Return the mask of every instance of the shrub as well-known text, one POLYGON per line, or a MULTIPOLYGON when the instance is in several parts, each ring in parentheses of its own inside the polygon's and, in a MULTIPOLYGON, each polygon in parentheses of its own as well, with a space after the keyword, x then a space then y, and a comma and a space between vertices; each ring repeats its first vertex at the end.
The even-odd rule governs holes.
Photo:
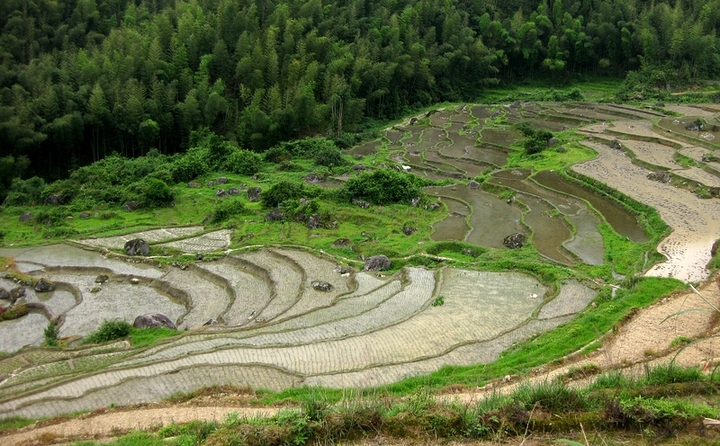
POLYGON ((261 194, 261 201, 263 206, 267 208, 275 208, 280 206, 284 202, 288 200, 296 200, 307 194, 307 188, 304 184, 288 181, 282 181, 275 184, 261 194))
POLYGON ((404 203, 408 204, 414 199, 421 196, 422 180, 410 174, 403 173, 388 169, 382 169, 371 172, 367 172, 351 179, 345 183, 342 190, 348 200, 358 199, 365 200, 377 205, 385 205, 395 203, 404 203))
POLYGON ((319 166, 324 166, 329 168, 342 166, 348 163, 343 157, 341 152, 336 148, 323 147, 315 154, 314 159, 314 163, 319 166))
POLYGON ((212 215, 211 219, 211 223, 215 224, 223 222, 227 220, 231 217, 235 215, 241 214, 245 212, 245 207, 242 201, 238 199, 231 200, 226 200, 217 205, 212 215))
POLYGON ((190 181, 210 171, 209 161, 210 155, 209 151, 205 148, 193 147, 188 150, 184 155, 179 156, 174 160, 172 169, 173 175, 173 179, 178 182, 185 182, 190 181))
POLYGON ((18 206, 29 206, 39 204, 41 201, 41 194, 45 188, 45 184, 44 180, 38 177, 32 177, 32 178, 25 180, 18 178, 13 179, 7 196, 3 205, 18 206))
POLYGON ((155 178, 149 178, 144 182, 142 204, 143 206, 152 207, 166 206, 172 202, 174 198, 174 194, 171 188, 162 180, 155 178))
POLYGON ((102 343, 126 337, 130 334, 131 326, 126 320, 114 319, 116 320, 107 320, 103 321, 99 328, 95 331, 91 333, 84 339, 83 343, 102 343))
POLYGON ((46 328, 44 329, 44 333, 45 345, 53 347, 58 345, 59 332, 58 328, 54 322, 50 322, 46 328))
POLYGON ((254 175, 259 169, 262 162, 262 158, 259 154, 243 149, 235 148, 228 156, 225 165, 226 169, 231 172, 244 175, 254 175))

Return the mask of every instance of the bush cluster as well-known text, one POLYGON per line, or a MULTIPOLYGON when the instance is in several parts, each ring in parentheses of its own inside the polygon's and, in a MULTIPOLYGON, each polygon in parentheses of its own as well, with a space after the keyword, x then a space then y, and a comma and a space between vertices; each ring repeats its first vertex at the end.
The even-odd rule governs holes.
POLYGON ((99 328, 95 331, 89 334, 82 342, 86 344, 94 343, 96 344, 103 343, 126 337, 130 334, 132 326, 125 320, 117 319, 112 320, 107 320, 103 321, 99 328))
POLYGON ((385 205, 397 203, 410 204, 412 200, 422 196, 423 180, 414 175, 389 169, 382 169, 371 172, 365 172, 358 176, 351 179, 344 184, 342 191, 348 201, 355 200, 364 200, 377 205, 385 205))

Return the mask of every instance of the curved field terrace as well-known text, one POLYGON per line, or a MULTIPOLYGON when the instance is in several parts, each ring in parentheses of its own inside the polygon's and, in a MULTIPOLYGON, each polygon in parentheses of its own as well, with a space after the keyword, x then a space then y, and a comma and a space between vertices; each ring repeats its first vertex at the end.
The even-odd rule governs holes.
MULTIPOLYGON (((302 227, 312 249, 281 242, 253 246, 253 236, 231 226, 164 228, 35 247, 0 248, 0 257, 11 259, 15 276, 0 277, 0 287, 11 289, 24 286, 29 315, 0 323, 0 350, 9 354, 0 359, 0 418, 15 416, 37 418, 122 404, 150 402, 206 386, 228 384, 275 390, 304 386, 367 387, 383 385, 437 371, 444 366, 492 363, 512 345, 571 321, 612 285, 592 276, 597 270, 615 278, 617 244, 631 244, 643 258, 636 274, 695 282, 707 279, 712 243, 720 237, 720 201, 712 192, 720 187, 713 132, 686 131, 687 124, 699 119, 714 124, 716 111, 697 106, 667 107, 686 116, 670 119, 653 110, 605 104, 520 102, 497 106, 467 105, 437 110, 386 130, 381 137, 346 152, 372 169, 388 164, 424 178, 446 181, 423 189, 434 209, 425 227, 415 228, 401 244, 387 241, 373 214, 392 213, 393 209, 373 208, 354 226, 363 236, 344 240, 336 227, 314 231, 302 227), (143 348, 124 341, 86 346, 77 343, 105 320, 119 318, 130 321, 147 312, 167 315, 182 332, 143 348), (577 159, 561 173, 542 165, 548 158, 520 159, 517 154, 523 137, 514 124, 524 121, 558 133, 562 146, 551 150, 577 159), (382 249, 386 245, 399 251, 391 260, 400 265, 388 273, 364 272, 359 267, 366 246, 382 249), (143 237, 161 259, 184 254, 195 262, 167 263, 151 257, 141 260, 115 253, 129 240, 143 237), (671 229, 658 237, 626 201, 653 208, 671 229), (61 349, 40 348, 48 321, 55 321, 68 347, 61 349), (504 241, 509 234, 523 234, 528 242, 522 249, 510 250, 504 241), (42 278, 55 284, 54 292, 35 292, 29 284, 42 278), (543 283, 543 267, 563 272, 543 283), (411 256, 401 251, 412 244, 411 256), (338 239, 347 243, 335 249, 338 239)), ((289 232, 285 225, 262 222, 264 234, 289 232)), ((342 180, 358 173, 343 173, 342 180)))

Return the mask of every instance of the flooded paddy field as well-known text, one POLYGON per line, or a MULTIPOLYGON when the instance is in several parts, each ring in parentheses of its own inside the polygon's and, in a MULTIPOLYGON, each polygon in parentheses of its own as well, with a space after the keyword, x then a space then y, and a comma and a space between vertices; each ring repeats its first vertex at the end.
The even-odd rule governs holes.
MULTIPOLYGON (((379 385, 436 371, 443 366, 492 362, 514 344, 570 321, 594 299, 601 285, 568 277, 550 285, 524 273, 477 271, 478 260, 430 269, 410 264, 386 274, 358 271, 358 262, 285 246, 232 250, 235 230, 194 226, 79 240, 69 244, 0 249, 0 256, 12 258, 17 272, 56 283, 56 290, 40 294, 27 285, 24 302, 37 308, 19 319, 0 322, 0 351, 17 353, 0 359, 0 418, 12 416, 39 417, 118 404, 148 402, 214 383, 277 389, 306 386, 355 387, 379 385), (137 315, 159 311, 186 332, 148 347, 134 349, 125 341, 94 348, 72 344, 65 350, 37 349, 49 320, 56 321, 67 340, 89 334, 105 319, 122 318, 132 322, 137 315), (188 265, 145 263, 109 252, 140 235, 155 245, 191 254, 205 253, 205 259, 188 265), (152 391, 132 392, 138 386, 152 391), (442 296, 443 305, 433 305, 442 296)), ((523 233, 535 250, 517 251, 522 255, 570 271, 587 271, 578 264, 603 265, 606 241, 598 228, 603 220, 620 236, 639 244, 650 240, 643 223, 623 205, 554 171, 533 166, 523 169, 507 168, 523 136, 512 124, 521 121, 556 132, 575 127, 583 139, 578 143, 592 150, 596 157, 568 168, 656 209, 673 231, 657 248, 668 259, 639 273, 696 282, 708 276, 705 268, 713 241, 720 238, 719 199, 702 199, 693 191, 647 179, 652 170, 665 170, 709 188, 716 187, 717 162, 706 159, 715 153, 710 145, 697 145, 680 130, 669 132, 655 124, 683 126, 650 110, 604 104, 519 103, 495 105, 462 105, 447 108, 387 130, 375 140, 348 150, 372 170, 382 164, 445 183, 423 189, 441 205, 415 252, 426 256, 437 241, 459 241, 485 248, 489 257, 512 258, 502 241, 510 234, 523 233), (679 154, 694 160, 688 168, 677 165, 679 154), (608 147, 616 139, 624 150, 608 147)), ((680 105, 672 110, 688 113, 679 123, 703 118, 709 125, 720 108, 680 105)), ((10 289, 20 286, 14 280, 2 278, 0 287, 10 289)), ((341 172, 343 181, 357 174, 349 169, 341 172)))

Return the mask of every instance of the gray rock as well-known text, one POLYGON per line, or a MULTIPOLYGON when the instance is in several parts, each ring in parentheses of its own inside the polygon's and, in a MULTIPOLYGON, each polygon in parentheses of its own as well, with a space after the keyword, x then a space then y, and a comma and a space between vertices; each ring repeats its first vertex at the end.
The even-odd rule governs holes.
POLYGON ((480 186, 479 182, 475 181, 476 180, 471 180, 468 184, 468 188, 473 189, 478 189, 480 186))
POLYGON ((265 221, 272 222, 279 221, 283 220, 284 216, 284 212, 283 212, 279 209, 271 209, 265 216, 265 221))
POLYGON ((377 255, 369 258, 365 261, 364 268, 365 271, 380 271, 390 269, 391 263, 388 257, 384 255, 377 255))
POLYGON ((366 170, 366 166, 360 163, 353 165, 353 170, 358 171, 362 171, 366 170))
POLYGON ((230 187, 232 188, 229 188, 227 192, 228 192, 229 195, 239 195, 240 192, 238 188, 234 187, 230 187))
POLYGON ((0 300, 10 300, 10 293, 4 288, 0 287, 0 300))
POLYGON ((333 285, 327 282, 321 281, 312 281, 311 284, 313 288, 317 291, 328 292, 333 290, 334 289, 333 285))
POLYGON ((55 290, 55 286, 52 282, 47 281, 43 278, 42 278, 35 284, 34 289, 37 292, 50 292, 55 290))
POLYGON ((418 231, 418 229, 414 227, 409 226, 405 226, 402 228, 402 232, 407 236, 411 235, 414 233, 418 231))
POLYGON ((336 240, 332 243, 333 248, 334 247, 348 247, 352 245, 352 241, 346 238, 341 238, 336 240))
POLYGON ((324 178, 318 174, 312 173, 303 178, 304 181, 308 183, 319 183, 324 182, 324 178))
POLYGON ((34 218, 33 214, 29 212, 25 212, 19 217, 19 221, 21 222, 25 222, 30 221, 34 218))
POLYGON ((94 282, 99 284, 103 284, 109 280, 109 276, 107 275, 98 275, 95 280, 94 282))
POLYGON ((525 244, 526 238, 525 234, 519 233, 515 233, 506 237, 503 241, 503 245, 511 249, 516 249, 520 248, 525 244))
POLYGON ((416 207, 419 205, 420 201, 420 197, 416 197, 411 200, 411 206, 416 207))
POLYGON ((84 212, 79 215, 79 217, 82 219, 86 219, 90 218, 90 214, 86 212, 84 212))
POLYGON ((210 180, 212 181, 208 181, 207 184, 208 187, 215 187, 217 185, 216 181, 210 180))
POLYGON ((123 209, 126 211, 131 212, 137 209, 138 205, 138 201, 134 200, 126 202, 123 206, 123 209))
POLYGON ((176 324, 166 316, 162 314, 158 313, 147 313, 139 316, 134 320, 133 327, 141 329, 150 328, 159 328, 163 327, 173 329, 173 330, 177 329, 176 324))
POLYGON ((262 189, 259 187, 252 187, 247 190, 247 196, 249 201, 252 202, 256 202, 260 200, 261 192, 262 194, 262 189))
POLYGON ((194 181, 190 182, 187 185, 188 188, 198 188, 202 187, 202 184, 198 182, 194 181))
POLYGON ((419 120, 415 117, 411 118, 411 119, 409 123, 411 124, 409 125, 415 125, 418 121, 419 120))
POLYGON ((139 255, 145 256, 149 254, 150 250, 149 245, 142 239, 138 238, 129 241, 125 243, 124 248, 125 253, 130 256, 134 256, 139 255))
POLYGON ((312 214, 308 219, 306 226, 310 229, 317 229, 322 227, 323 225, 321 217, 319 214, 312 214))
POLYGON ((622 144, 617 140, 612 140, 609 144, 610 148, 619 150, 622 149, 622 144))
POLYGON ((669 173, 670 172, 662 171, 656 171, 647 175, 648 180, 656 181, 662 183, 667 183, 671 181, 671 177, 669 173))
POLYGON ((547 147, 552 147, 559 143, 559 142, 558 138, 554 137, 551 137, 547 142, 547 147))
POLYGON ((509 108, 513 109, 517 109, 521 108, 522 103, 520 103, 522 102, 518 100, 509 105, 509 108))
POLYGON ((58 194, 50 194, 45 198, 44 203, 47 204, 55 206, 63 204, 65 201, 65 196, 58 194))
POLYGON ((441 207, 442 206, 438 203, 433 203, 428 206, 427 209, 432 211, 441 207))
POLYGON ((700 131, 704 130, 704 125, 702 122, 695 121, 688 123, 685 127, 686 130, 691 131, 700 131))
POLYGON ((218 177, 217 179, 217 183, 220 184, 226 184, 228 180, 226 177, 218 177))
POLYGON ((563 146, 558 146, 556 150, 559 153, 566 153, 567 151, 567 149, 563 146))
POLYGON ((220 189, 215 193, 216 197, 220 198, 229 196, 229 193, 224 189, 220 189))
POLYGON ((353 204, 360 207, 364 209, 366 209, 370 207, 370 203, 366 201, 357 199, 353 199, 352 201, 352 205, 353 204))
POLYGON ((18 287, 11 289, 9 293, 11 302, 15 303, 16 301, 25 297, 26 295, 26 289, 23 287, 18 287))
POLYGON ((205 326, 215 325, 219 323, 218 322, 216 319, 212 318, 213 319, 210 319, 203 324, 205 326))

